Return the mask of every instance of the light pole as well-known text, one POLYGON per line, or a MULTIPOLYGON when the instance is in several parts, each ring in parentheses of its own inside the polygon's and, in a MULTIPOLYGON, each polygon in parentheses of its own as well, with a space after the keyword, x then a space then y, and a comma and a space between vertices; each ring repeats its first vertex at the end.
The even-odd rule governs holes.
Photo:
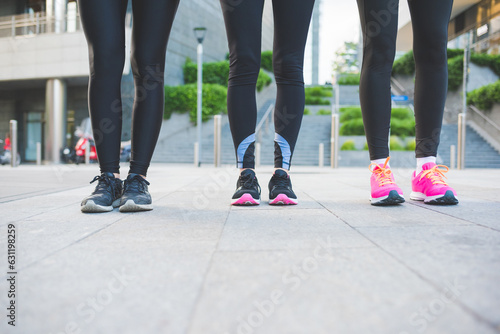
POLYGON ((202 65, 203 49, 203 42, 207 29, 204 27, 195 27, 194 32, 195 36, 198 42, 197 53, 197 134, 198 146, 197 155, 198 167, 201 166, 201 157, 202 147, 201 143, 202 133, 202 96, 202 81, 203 75, 202 73, 203 69, 202 65))

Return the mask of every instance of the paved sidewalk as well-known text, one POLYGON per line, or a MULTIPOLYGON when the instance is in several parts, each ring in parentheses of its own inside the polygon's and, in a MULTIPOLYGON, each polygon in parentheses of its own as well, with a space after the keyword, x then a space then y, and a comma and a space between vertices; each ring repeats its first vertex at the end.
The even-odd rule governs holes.
MULTIPOLYGON (((450 183, 458 190, 460 205, 451 207, 435 207, 412 201, 396 207, 371 207, 368 200, 369 172, 367 168, 338 170, 298 167, 293 169, 292 178, 300 203, 297 207, 271 207, 266 204, 249 208, 229 207, 236 180, 236 170, 232 167, 196 169, 190 165, 170 165, 154 164, 149 176, 155 208, 152 212, 124 214, 116 211, 104 214, 81 214, 78 203, 94 188, 88 183, 96 173, 97 166, 25 166, 0 168, 0 292, 1 314, 0 333, 46 334, 75 333, 135 334, 140 333, 200 333, 204 334, 263 333, 267 334, 368 333, 500 333, 500 170, 469 170, 448 172, 450 183), (16 328, 7 325, 7 225, 15 223, 17 236, 16 328)), ((408 197, 410 190, 409 169, 395 169, 396 178, 408 197)), ((272 169, 264 167, 257 170, 265 200, 268 194, 267 185, 272 169)))

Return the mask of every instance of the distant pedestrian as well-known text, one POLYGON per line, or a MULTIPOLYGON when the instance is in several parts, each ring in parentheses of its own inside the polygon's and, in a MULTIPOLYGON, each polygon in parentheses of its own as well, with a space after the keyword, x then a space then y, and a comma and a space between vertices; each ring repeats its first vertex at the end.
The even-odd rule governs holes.
MULTIPOLYGON (((255 90, 261 62, 261 40, 264 0, 248 0, 244 1, 220 0, 224 16, 229 47, 230 70, 229 74, 227 103, 230 126, 236 153, 237 166, 240 170, 236 191, 232 198, 231 205, 260 205, 260 188, 255 173, 255 136, 257 113, 255 90)), ((315 0, 273 0, 274 22, 274 37, 273 66, 277 87, 277 95, 274 116, 275 134, 274 173, 269 183, 269 203, 273 205, 286 205, 298 203, 297 197, 293 191, 290 178, 288 174, 294 149, 301 125, 305 101, 303 73, 304 51, 315 0)))
POLYGON ((90 67, 89 94, 89 109, 96 148, 101 174, 95 177, 91 182, 98 181, 95 191, 81 202, 82 212, 108 212, 119 206, 121 212, 152 210, 152 200, 148 190, 147 172, 159 134, 163 118, 164 102, 164 76, 166 47, 179 0, 132 0, 133 22, 131 53, 131 62, 135 85, 135 98, 132 117, 131 151, 130 170, 126 180, 122 183, 119 172, 121 132, 122 127, 121 82, 125 59, 125 22, 128 0, 78 0, 83 29, 88 42, 90 67))
MULTIPOLYGON (((444 173, 448 172, 448 167, 436 164, 437 149, 439 144, 448 83, 447 54, 448 26, 454 0, 408 0, 412 21, 414 40, 414 55, 416 67, 415 92, 416 148, 417 167, 412 177, 412 191, 410 199, 423 201, 428 204, 457 204, 456 192, 444 180, 444 173)), ((364 124, 371 162, 371 205, 391 205, 405 202, 403 192, 396 184, 389 163, 389 134, 391 114, 391 75, 395 54, 396 38, 398 27, 398 8, 399 0, 357 0, 364 39, 363 58, 360 86, 360 97, 364 124)))
POLYGON ((5 151, 9 150, 9 151, 11 150, 11 146, 10 133, 7 133, 5 137, 4 146, 5 147, 3 147, 5 151))

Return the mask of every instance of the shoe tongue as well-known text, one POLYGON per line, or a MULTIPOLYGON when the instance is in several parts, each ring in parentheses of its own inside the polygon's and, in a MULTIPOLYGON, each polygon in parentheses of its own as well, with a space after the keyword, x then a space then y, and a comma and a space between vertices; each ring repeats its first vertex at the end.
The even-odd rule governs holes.
POLYGON ((114 174, 110 172, 104 172, 100 175, 105 176, 106 176, 110 178, 115 178, 114 174))
POLYGON ((255 172, 250 169, 246 169, 242 171, 240 175, 243 177, 249 177, 254 178, 255 176, 255 172))
POLYGON ((431 162, 427 162, 429 163, 425 163, 422 167, 422 170, 427 170, 432 169, 435 165, 436 167, 436 163, 431 162))
POLYGON ((284 171, 280 169, 279 169, 274 172, 274 174, 275 176, 284 178, 288 178, 288 176, 287 172, 284 171))

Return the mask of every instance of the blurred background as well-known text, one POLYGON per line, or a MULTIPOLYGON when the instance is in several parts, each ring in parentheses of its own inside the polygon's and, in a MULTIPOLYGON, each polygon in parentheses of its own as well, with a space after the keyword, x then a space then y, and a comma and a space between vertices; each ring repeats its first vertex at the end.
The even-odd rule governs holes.
MULTIPOLYGON (((10 121, 17 121, 17 150, 22 164, 96 162, 88 119, 87 95, 88 69, 88 53, 76 2, 69 0, 1 0, 0 8, 0 162, 7 165, 10 160, 10 121), (87 142, 89 153, 85 156, 87 142)), ((295 165, 327 166, 334 164, 332 154, 337 154, 338 166, 367 166, 368 157, 358 98, 360 65, 362 58, 360 24, 355 1, 332 1, 316 0, 308 41, 305 60, 306 104, 304 122, 293 159, 295 165), (332 114, 338 115, 338 153, 332 153, 332 114)), ((196 107, 197 41, 193 33, 195 27, 206 27, 203 45, 203 114, 201 164, 214 164, 214 141, 220 140, 220 163, 233 163, 235 159, 225 105, 228 69, 226 36, 219 2, 210 0, 181 0, 168 47, 165 76, 166 92, 164 122, 153 162, 193 163, 195 159, 196 125, 196 107), (214 125, 214 115, 221 115, 220 119, 214 125)), ((455 167, 457 157, 458 123, 459 114, 464 112, 464 49, 469 45, 472 51, 467 88, 465 167, 500 168, 500 85, 498 81, 500 73, 499 43, 500 39, 500 2, 496 0, 455 0, 449 31, 449 89, 438 161, 455 167)), ((393 111, 391 137, 392 163, 402 167, 414 165, 414 132, 413 99, 414 65, 412 55, 412 29, 406 1, 401 1, 396 59, 392 79, 393 111)), ((257 87, 259 163, 272 165, 274 132, 272 118, 276 90, 272 70, 272 47, 273 25, 271 1, 266 1, 263 23, 262 46, 262 69, 257 87)), ((123 71, 122 88, 123 108, 122 161, 129 160, 131 115, 133 102, 133 80, 128 57, 133 20, 130 3, 126 21, 127 61, 123 71)))

